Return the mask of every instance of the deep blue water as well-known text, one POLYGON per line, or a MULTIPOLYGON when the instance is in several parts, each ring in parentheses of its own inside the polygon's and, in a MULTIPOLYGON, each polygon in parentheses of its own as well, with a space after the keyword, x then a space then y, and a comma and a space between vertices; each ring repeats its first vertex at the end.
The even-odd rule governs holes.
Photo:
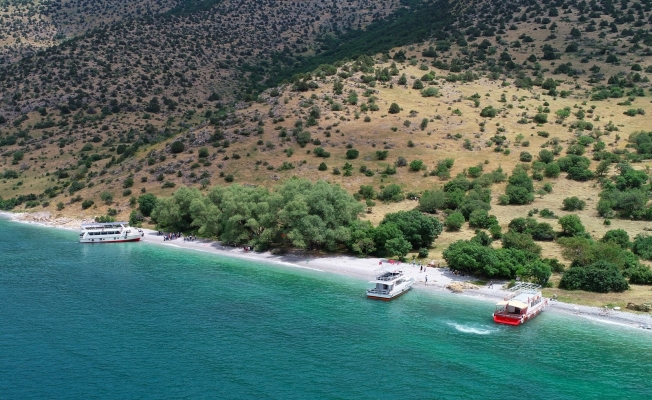
POLYGON ((391 303, 366 300, 363 294, 367 283, 324 273, 220 257, 204 253, 143 243, 79 245, 76 233, 0 221, 0 399, 191 398, 247 399, 455 399, 583 399, 590 398, 635 399, 652 398, 652 335, 648 332, 547 313, 519 328, 497 326, 491 321, 492 304, 443 293, 427 293, 416 290, 391 303))

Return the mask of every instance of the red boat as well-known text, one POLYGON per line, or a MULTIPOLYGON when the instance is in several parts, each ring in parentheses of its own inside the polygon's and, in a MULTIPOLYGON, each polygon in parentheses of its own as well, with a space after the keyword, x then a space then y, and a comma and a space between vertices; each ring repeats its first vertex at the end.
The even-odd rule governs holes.
POLYGON ((493 315, 494 321, 497 323, 515 326, 523 323, 533 318, 541 312, 548 304, 548 299, 543 297, 540 290, 540 286, 528 283, 520 283, 510 289, 514 293, 496 304, 496 310, 493 315))

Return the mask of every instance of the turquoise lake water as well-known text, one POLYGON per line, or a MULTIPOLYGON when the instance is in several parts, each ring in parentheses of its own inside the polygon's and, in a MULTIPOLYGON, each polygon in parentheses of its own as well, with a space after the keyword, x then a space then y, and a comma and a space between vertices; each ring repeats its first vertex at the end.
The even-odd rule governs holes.
POLYGON ((366 282, 319 272, 219 257, 210 254, 143 243, 79 245, 76 233, 13 223, 0 218, 0 399, 130 399, 134 398, 301 399, 585 399, 589 398, 640 399, 652 397, 652 333, 548 312, 519 328, 498 326, 491 321, 492 304, 443 293, 430 293, 414 290, 393 303, 374 301, 364 298, 366 282))

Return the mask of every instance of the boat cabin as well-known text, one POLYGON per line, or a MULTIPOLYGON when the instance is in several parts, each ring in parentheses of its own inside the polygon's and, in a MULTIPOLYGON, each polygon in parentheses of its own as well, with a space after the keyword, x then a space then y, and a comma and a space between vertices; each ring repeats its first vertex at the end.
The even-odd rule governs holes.
POLYGON ((392 272, 385 272, 377 276, 375 280, 369 282, 375 284, 375 288, 369 289, 369 292, 380 294, 390 294, 394 287, 404 282, 405 281, 405 277, 401 271, 396 271, 392 272))

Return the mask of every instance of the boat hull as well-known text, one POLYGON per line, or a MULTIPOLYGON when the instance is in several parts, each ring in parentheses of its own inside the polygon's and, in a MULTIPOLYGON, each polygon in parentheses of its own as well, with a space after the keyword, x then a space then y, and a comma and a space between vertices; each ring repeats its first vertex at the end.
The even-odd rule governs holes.
POLYGON ((367 293, 367 298, 375 300, 390 301, 399 297, 408 292, 411 288, 411 287, 400 292, 390 295, 384 295, 367 293))
POLYGON ((104 240, 105 239, 100 240, 98 239, 99 240, 88 239, 80 240, 80 243, 89 244, 98 244, 109 243, 130 242, 135 242, 140 241, 141 237, 137 237, 135 238, 131 238, 114 240, 114 239, 108 240, 110 239, 104 240))
POLYGON ((495 322, 501 324, 515 326, 522 324, 532 319, 538 315, 543 310, 543 306, 531 312, 518 318, 508 317, 500 314, 494 313, 493 317, 495 322))

